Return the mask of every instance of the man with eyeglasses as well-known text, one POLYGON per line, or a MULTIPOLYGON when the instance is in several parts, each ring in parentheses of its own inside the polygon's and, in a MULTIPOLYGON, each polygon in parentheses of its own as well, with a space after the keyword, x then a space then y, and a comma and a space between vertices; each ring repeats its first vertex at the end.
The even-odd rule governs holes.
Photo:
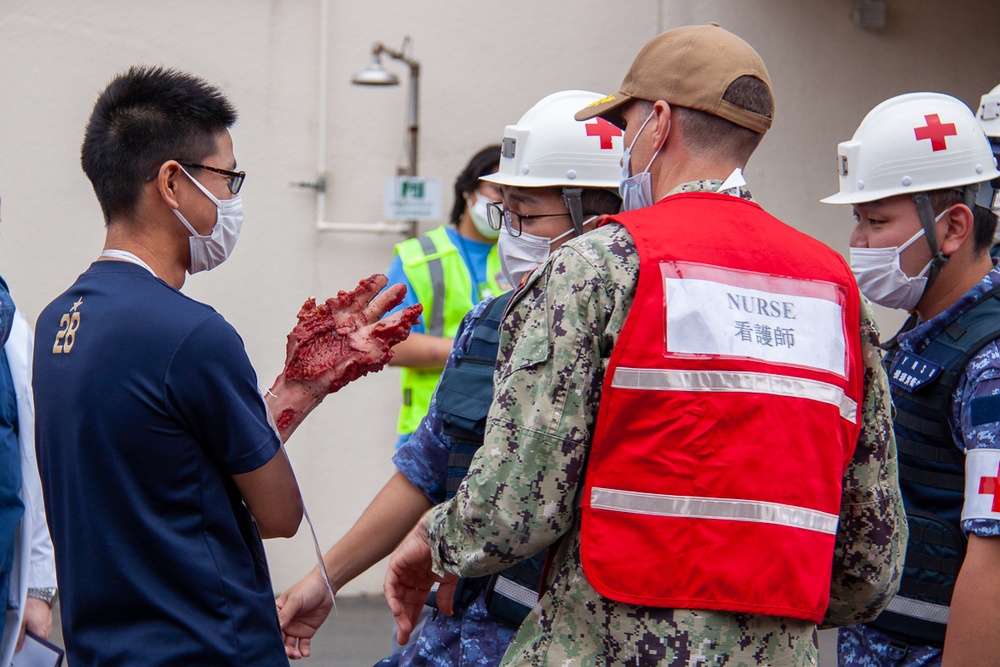
POLYGON ((547 547, 550 561, 539 602, 520 628, 501 664, 564 667, 568 665, 816 665, 816 626, 874 616, 887 603, 899 575, 905 527, 895 473, 890 408, 873 324, 846 263, 837 253, 767 214, 750 196, 741 171, 771 124, 773 103, 769 76, 759 55, 740 38, 713 24, 672 29, 651 39, 637 55, 618 92, 579 110, 577 120, 605 119, 625 132, 621 185, 624 209, 591 232, 567 243, 527 279, 508 307, 501 333, 494 399, 483 444, 457 497, 429 511, 392 555, 384 589, 403 639, 416 619, 421 592, 440 581, 437 598, 444 609, 457 576, 481 576, 547 547))
MULTIPOLYGON (((102 256, 38 316, 34 354, 34 392, 37 415, 37 451, 61 588, 63 632, 71 666, 95 665, 286 665, 261 538, 294 535, 303 512, 297 483, 281 445, 324 396, 353 377, 367 358, 354 355, 311 369, 321 358, 306 352, 304 326, 320 316, 346 316, 385 362, 395 341, 381 341, 387 323, 377 321, 403 295, 398 287, 375 297, 385 280, 369 279, 353 293, 318 306, 308 301, 290 338, 286 369, 263 398, 240 336, 216 311, 181 294, 186 275, 217 268, 232 252, 244 220, 239 193, 245 174, 237 169, 230 132, 237 112, 217 88, 187 73, 169 69, 135 67, 114 78, 99 96, 86 129, 80 159, 102 208, 107 230, 102 256)), ((386 318, 406 329, 413 312, 386 318)))

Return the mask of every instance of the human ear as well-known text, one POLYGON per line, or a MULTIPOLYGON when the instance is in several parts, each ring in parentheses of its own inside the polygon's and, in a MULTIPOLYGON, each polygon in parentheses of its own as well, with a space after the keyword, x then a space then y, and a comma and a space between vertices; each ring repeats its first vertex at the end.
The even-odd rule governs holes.
POLYGON ((955 204, 940 221, 945 223, 944 235, 940 245, 941 252, 947 256, 954 254, 972 237, 974 229, 974 217, 972 211, 963 204, 955 204))
POLYGON ((176 161, 170 160, 161 165, 154 179, 155 181, 157 190, 161 198, 170 208, 175 209, 179 208, 179 178, 183 175, 180 166, 176 161))
POLYGON ((663 100, 657 100, 654 104, 654 112, 656 115, 656 125, 653 131, 653 139, 654 145, 662 147, 670 131, 672 110, 669 104, 663 100))

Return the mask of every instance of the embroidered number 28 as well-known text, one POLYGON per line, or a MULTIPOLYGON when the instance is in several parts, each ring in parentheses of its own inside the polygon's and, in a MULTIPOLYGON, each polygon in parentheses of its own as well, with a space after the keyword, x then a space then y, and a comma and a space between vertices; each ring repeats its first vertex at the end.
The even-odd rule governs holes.
POLYGON ((80 312, 65 313, 60 320, 60 329, 56 335, 55 342, 52 350, 54 354, 65 353, 69 353, 75 342, 75 333, 80 324, 80 312))

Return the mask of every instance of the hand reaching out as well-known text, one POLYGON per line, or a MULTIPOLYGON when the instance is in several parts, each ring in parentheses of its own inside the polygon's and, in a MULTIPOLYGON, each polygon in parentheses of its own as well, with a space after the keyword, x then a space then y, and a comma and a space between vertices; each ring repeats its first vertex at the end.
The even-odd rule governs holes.
POLYGON ((439 576, 432 571, 432 559, 423 520, 420 520, 392 554, 384 583, 384 591, 387 603, 397 624, 397 643, 405 646, 417 623, 428 595, 434 583, 441 583, 436 595, 438 610, 448 616, 453 614, 453 596, 459 578, 455 575, 439 576))

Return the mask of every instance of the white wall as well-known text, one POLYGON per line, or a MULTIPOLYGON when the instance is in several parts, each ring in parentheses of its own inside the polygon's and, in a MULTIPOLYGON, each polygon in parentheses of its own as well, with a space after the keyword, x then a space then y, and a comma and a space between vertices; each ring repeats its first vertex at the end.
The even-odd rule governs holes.
MULTIPOLYGON (((570 87, 613 93, 641 45, 661 29, 716 20, 754 44, 769 67, 777 97, 776 123, 746 173, 763 206, 844 253, 851 211, 817 203, 836 188, 835 144, 848 138, 869 108, 891 95, 921 89, 951 93, 971 104, 1000 81, 1000 45, 983 11, 993 3, 972 1, 890 0, 889 27, 869 33, 852 25, 853 0, 633 0, 624 3, 595 0, 511 0, 498 4, 465 0, 357 2, 330 2, 328 162, 329 196, 324 219, 371 223, 381 218, 382 180, 406 163, 406 68, 385 60, 405 85, 384 90, 350 85, 351 74, 365 67, 373 40, 397 49, 408 34, 421 67, 420 174, 441 178, 446 194, 471 153, 500 138, 504 127, 545 94, 570 87)), ((0 270, 30 320, 95 258, 104 240, 101 213, 78 161, 83 129, 98 91, 116 73, 133 64, 160 64, 189 70, 222 87, 242 113, 233 133, 237 160, 249 175, 244 190, 248 219, 236 254, 223 268, 189 279, 185 292, 218 308, 240 331, 263 384, 280 371, 286 335, 305 296, 326 297, 387 266, 398 236, 316 232, 315 194, 288 184, 316 179, 320 0, 176 0, 172 3, 52 0, 0 0, 0 270)), ((326 401, 292 438, 288 448, 324 548, 341 536, 391 474, 398 373, 391 369, 351 385, 326 401)), ((292 584, 313 565, 312 548, 305 528, 295 539, 268 544, 276 590, 292 584)), ((381 592, 382 564, 345 589, 345 594, 381 592)), ((894 329, 900 318, 883 313, 884 329, 894 329)))

